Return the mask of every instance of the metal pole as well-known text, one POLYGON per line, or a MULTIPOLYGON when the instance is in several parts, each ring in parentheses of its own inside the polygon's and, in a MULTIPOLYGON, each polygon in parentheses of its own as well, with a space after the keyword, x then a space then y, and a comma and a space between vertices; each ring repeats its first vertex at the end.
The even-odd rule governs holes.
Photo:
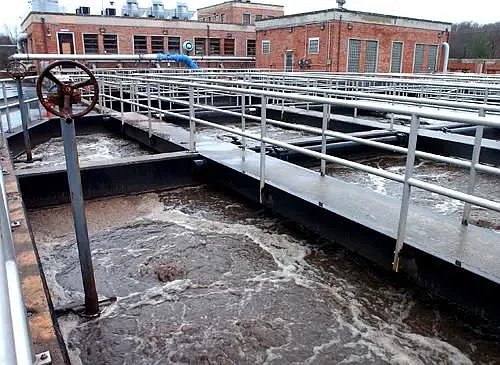
POLYGON ((21 114, 21 119, 23 131, 24 141, 27 158, 27 162, 32 162, 32 155, 30 139, 28 127, 28 113, 26 109, 26 106, 24 102, 24 95, 22 87, 22 81, 19 79, 16 80, 17 87, 19 107, 21 114))
POLYGON ((151 93, 150 84, 148 81, 146 84, 147 102, 148 112, 147 110, 148 118, 148 133, 150 139, 152 135, 152 122, 151 103, 151 93))
POLYGON ((68 181, 70 192, 74 225, 77 243, 85 297, 85 313, 88 315, 99 315, 99 307, 90 248, 82 189, 78 155, 76 141, 74 121, 70 118, 66 119, 61 118, 61 126, 66 164, 68 181))
POLYGON ((195 118, 194 97, 194 91, 192 86, 190 87, 189 88, 189 114, 190 136, 189 145, 191 153, 196 151, 196 141, 195 139, 196 127, 194 119, 195 118))
MULTIPOLYGON (((322 131, 322 141, 321 152, 322 154, 326 154, 326 135, 325 133, 328 128, 328 124, 330 117, 330 105, 328 104, 324 104, 323 106, 323 110, 322 131)), ((321 160, 321 176, 325 176, 326 170, 326 160, 322 159, 321 160)))
MULTIPOLYGON (((244 93, 241 96, 241 127, 243 134, 246 130, 246 116, 245 118, 246 110, 246 97, 244 93)), ((246 137, 242 136, 241 143, 242 141, 242 161, 245 161, 246 155, 246 137)))
POLYGON ((416 145, 417 147, 417 140, 420 118, 414 114, 412 116, 410 133, 408 145, 408 152, 407 156, 402 198, 399 222, 398 226, 397 239, 394 255, 393 270, 397 272, 399 268, 399 255, 404 243, 407 220, 410 201, 411 187, 409 181, 412 177, 414 168, 416 145))
MULTIPOLYGON (((480 159, 481 146, 484 130, 484 126, 476 126, 475 140, 471 163, 467 194, 471 195, 474 193, 476 182, 476 169, 480 159)), ((472 207, 470 203, 465 203, 464 208, 462 220, 462 225, 468 225, 470 218, 471 211, 471 207, 472 207)), ((480 109, 479 116, 485 117, 485 113, 484 109, 480 109)))
POLYGON ((263 95, 261 98, 261 135, 260 158, 260 203, 263 203, 264 199, 263 200, 263 195, 265 184, 265 172, 266 144, 264 140, 266 136, 266 132, 267 106, 267 97, 263 95))
POLYGON ((120 101, 120 108, 122 127, 124 123, 124 112, 123 87, 123 83, 121 78, 119 81, 119 85, 120 91, 119 89, 120 101))
POLYGON ((3 83, 2 81, 2 88, 4 103, 6 107, 5 110, 7 122, 8 129, 7 130, 8 133, 11 133, 12 129, 11 124, 10 110, 9 112, 8 102, 5 84, 5 80, 3 83))

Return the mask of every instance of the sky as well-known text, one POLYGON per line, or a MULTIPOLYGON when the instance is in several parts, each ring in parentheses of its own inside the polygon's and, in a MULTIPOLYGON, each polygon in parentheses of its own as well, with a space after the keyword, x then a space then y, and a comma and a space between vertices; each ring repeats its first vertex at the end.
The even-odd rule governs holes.
MULTIPOLYGON (((434 20, 452 22, 472 21, 482 23, 500 22, 500 0, 476 0, 472 2, 463 0, 459 1, 455 0, 346 0, 346 9, 434 20)), ((336 7, 336 0, 308 0, 304 1, 290 0, 253 0, 251 1, 281 5, 285 5, 285 14, 290 14, 332 8, 336 7)), ((28 0, 0 0, 2 4, 0 15, 0 31, 4 29, 4 25, 14 26, 19 24, 29 8, 28 0)), ((92 13, 99 13, 103 2, 104 7, 109 7, 109 0, 59 0, 60 5, 64 6, 68 12, 74 12, 78 6, 90 6, 92 13)), ((190 10, 219 3, 225 0, 182 0, 188 3, 190 10)), ((176 0, 164 0, 165 8, 174 8, 176 0)), ((139 7, 145 7, 150 6, 152 0, 139 0, 139 7)), ((114 7, 120 9, 126 0, 114 0, 114 7)))

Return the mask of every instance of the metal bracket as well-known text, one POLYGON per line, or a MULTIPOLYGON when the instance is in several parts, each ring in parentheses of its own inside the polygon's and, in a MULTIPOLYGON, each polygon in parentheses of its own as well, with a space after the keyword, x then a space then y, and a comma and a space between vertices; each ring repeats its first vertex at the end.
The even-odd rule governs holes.
POLYGON ((34 365, 48 365, 52 364, 52 360, 51 355, 49 351, 46 351, 35 355, 35 360, 34 365))
POLYGON ((20 221, 12 221, 11 224, 11 229, 17 228, 21 225, 20 221))

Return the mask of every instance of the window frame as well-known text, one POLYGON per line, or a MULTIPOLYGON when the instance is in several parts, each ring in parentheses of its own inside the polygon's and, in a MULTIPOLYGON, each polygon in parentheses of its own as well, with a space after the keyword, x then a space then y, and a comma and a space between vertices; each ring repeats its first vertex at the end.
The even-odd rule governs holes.
POLYGON ((103 54, 119 54, 119 37, 117 33, 104 33, 103 36, 103 54), (105 36, 115 36, 116 40, 116 53, 107 53, 106 50, 105 44, 104 40, 105 36))
POLYGON ((392 73, 393 73, 392 69, 393 63, 393 53, 394 45, 395 43, 399 43, 402 45, 401 50, 401 54, 399 68, 399 72, 396 73, 402 73, 403 71, 404 50, 405 43, 404 42, 404 41, 393 40, 391 44, 391 52, 390 65, 389 72, 392 73))
POLYGON ((269 40, 262 40, 261 43, 261 49, 262 55, 270 55, 271 51, 271 41, 269 40), (268 48, 268 53, 264 52, 264 45, 265 43, 269 45, 268 48))
POLYGON ((100 54, 99 39, 99 33, 85 32, 83 33, 82 34, 82 38, 83 54, 100 54), (85 38, 86 35, 92 35, 96 36, 97 46, 97 52, 95 53, 87 53, 85 43, 86 45, 85 38))
POLYGON ((133 54, 147 54, 148 52, 148 36, 146 35, 138 34, 134 34, 136 35, 132 35, 132 46, 133 54), (145 51, 141 53, 142 52, 136 52, 136 45, 135 38, 138 37, 144 37, 145 41, 145 51))
POLYGON ((308 40, 308 54, 319 54, 320 52, 320 37, 309 37, 308 40), (317 50, 316 52, 312 52, 311 49, 311 44, 313 41, 317 41, 317 50))

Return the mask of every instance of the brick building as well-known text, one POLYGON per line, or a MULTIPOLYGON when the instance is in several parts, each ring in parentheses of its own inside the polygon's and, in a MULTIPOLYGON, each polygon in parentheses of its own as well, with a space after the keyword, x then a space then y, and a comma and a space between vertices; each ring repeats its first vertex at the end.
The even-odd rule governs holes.
MULTIPOLYGON (((255 66, 254 58, 256 50, 255 25, 230 22, 232 15, 228 13, 228 20, 223 23, 217 22, 151 18, 147 17, 85 15, 32 12, 22 21, 21 30, 27 34, 27 48, 29 53, 76 54, 147 54, 163 52, 180 53, 183 41, 190 40, 195 47, 193 54, 197 56, 220 56, 221 60, 216 62, 200 61, 201 67, 218 67, 222 61, 225 67, 235 67, 246 68, 255 66), (252 57, 244 61, 226 60, 222 57, 252 57)), ((244 8, 252 14, 258 14, 267 5, 243 3, 244 8)), ((233 1, 220 5, 233 9, 233 1)), ((282 7, 269 6, 269 8, 281 9, 281 16, 283 11, 282 7)))
POLYGON ((284 10, 283 6, 258 3, 251 3, 250 0, 234 0, 211 6, 198 9, 198 19, 202 21, 213 22, 249 25, 254 25, 256 21, 283 16, 284 14, 284 10))
POLYGON ((442 69, 441 43, 447 41, 449 37, 450 23, 432 21, 338 9, 331 9, 322 11, 285 16, 260 21, 256 24, 257 54, 256 65, 260 68, 270 68, 289 71, 300 70, 344 72, 431 72, 442 69))
POLYGON ((479 73, 488 74, 500 74, 500 59, 450 59, 449 64, 448 70, 451 72, 479 73))

